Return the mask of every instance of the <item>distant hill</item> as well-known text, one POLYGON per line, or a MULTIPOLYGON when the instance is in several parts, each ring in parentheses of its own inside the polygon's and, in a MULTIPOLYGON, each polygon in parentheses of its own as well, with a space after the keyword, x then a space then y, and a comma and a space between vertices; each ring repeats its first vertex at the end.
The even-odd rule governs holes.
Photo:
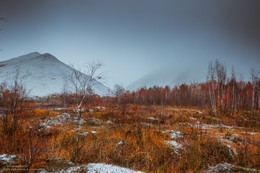
POLYGON ((170 86, 172 87, 183 83, 202 82, 206 80, 207 71, 207 67, 204 68, 206 69, 199 69, 195 67, 186 68, 184 67, 177 66, 170 68, 164 68, 153 72, 148 74, 133 82, 125 88, 129 90, 135 90, 143 87, 164 86, 170 86))
MULTIPOLYGON (((26 78, 25 83, 26 88, 31 91, 30 96, 46 96, 50 94, 59 93, 63 91, 65 80, 64 81, 65 76, 69 75, 74 71, 71 67, 65 64, 49 53, 41 54, 37 52, 33 52, 19 57, 0 62, 0 83, 5 81, 8 83, 12 77, 18 67, 23 73, 28 72, 30 75, 26 78)), ((93 88, 97 94, 104 95, 108 94, 109 88, 103 84, 99 82, 93 88)))
MULTIPOLYGON (((197 61, 192 60, 189 62, 182 63, 177 61, 177 59, 175 63, 172 62, 165 66, 143 76, 131 83, 125 88, 131 91, 144 87, 163 86, 168 86, 173 87, 180 84, 185 83, 204 82, 207 80, 208 64, 213 61, 206 62, 202 59, 198 59, 197 61)), ((232 66, 234 67, 237 79, 238 80, 251 81, 250 69, 254 67, 256 71, 260 71, 260 69, 256 64, 252 65, 253 63, 251 62, 247 64, 243 63, 239 61, 225 61, 222 59, 219 61, 226 66, 227 70, 227 77, 230 79, 232 66)))

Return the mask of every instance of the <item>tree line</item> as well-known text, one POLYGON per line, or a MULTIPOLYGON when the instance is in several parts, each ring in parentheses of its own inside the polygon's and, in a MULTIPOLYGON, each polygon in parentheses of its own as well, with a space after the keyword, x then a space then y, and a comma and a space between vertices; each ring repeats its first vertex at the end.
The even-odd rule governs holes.
MULTIPOLYGON (((208 68, 207 81, 201 83, 181 84, 172 88, 168 86, 162 87, 157 86, 146 88, 141 88, 137 90, 132 92, 128 91, 121 92, 117 92, 116 96, 121 103, 125 103, 150 105, 172 105, 177 106, 192 107, 209 108, 214 114, 222 112, 223 113, 233 113, 237 110, 259 110, 260 106, 260 85, 259 72, 253 69, 250 70, 251 79, 250 81, 238 80, 234 70, 234 68, 232 68, 230 77, 229 75, 228 77, 226 65, 217 60, 214 62, 209 63, 208 68)), ((116 89, 123 91, 117 85, 116 89)))

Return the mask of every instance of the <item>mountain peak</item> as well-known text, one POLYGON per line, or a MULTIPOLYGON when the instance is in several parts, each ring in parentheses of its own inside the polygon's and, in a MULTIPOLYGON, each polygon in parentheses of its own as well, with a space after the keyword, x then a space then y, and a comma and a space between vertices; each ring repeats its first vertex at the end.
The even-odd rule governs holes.
POLYGON ((30 53, 29 53, 25 55, 22 56, 28 56, 35 57, 41 55, 39 52, 32 52, 30 53))
POLYGON ((52 60, 59 61, 56 57, 49 53, 43 53, 45 54, 41 54, 39 57, 44 59, 45 60, 52 60))
MULTIPOLYGON (((26 79, 24 83, 25 87, 29 90, 32 90, 30 94, 32 96, 46 96, 50 94, 58 93, 62 93, 64 88, 64 83, 65 83, 64 79, 69 75, 73 73, 73 69, 59 60, 54 56, 48 53, 41 54, 37 52, 33 52, 28 54, 7 60, 0 63, 0 82, 9 82, 16 69, 18 65, 21 71, 21 72, 30 73, 30 75, 26 79), (11 74, 11 75, 6 74, 11 74)), ((99 82, 92 88, 99 94, 103 95, 108 94, 109 88, 99 82)), ((68 85, 68 90, 72 90, 72 86, 68 85)), ((85 73, 84 75, 88 76, 85 73)))

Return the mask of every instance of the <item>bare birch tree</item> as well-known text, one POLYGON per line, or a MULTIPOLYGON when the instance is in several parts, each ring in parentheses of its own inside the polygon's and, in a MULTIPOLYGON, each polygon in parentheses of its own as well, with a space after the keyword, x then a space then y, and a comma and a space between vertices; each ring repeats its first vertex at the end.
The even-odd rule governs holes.
POLYGON ((115 84, 114 87, 114 97, 115 95, 117 109, 122 109, 122 114, 125 115, 126 115, 126 106, 127 105, 123 104, 123 100, 122 99, 125 92, 125 90, 121 85, 117 84, 115 84))
POLYGON ((73 94, 75 95, 75 107, 74 111, 76 114, 77 119, 76 136, 76 140, 75 149, 72 155, 71 160, 75 162, 78 157, 78 155, 80 151, 81 146, 80 145, 80 137, 81 127, 83 108, 83 104, 89 97, 93 95, 95 91, 94 92, 93 87, 98 84, 99 84, 98 80, 102 80, 103 78, 103 73, 100 73, 100 69, 102 68, 102 64, 94 61, 87 65, 85 73, 79 69, 74 68, 74 66, 70 66, 72 67, 72 73, 68 75, 67 75, 65 80, 68 81, 68 85, 71 85, 73 94))
POLYGON ((260 83, 259 72, 254 69, 251 69, 250 72, 251 76, 252 88, 252 102, 251 106, 252 110, 259 108, 260 97, 259 95, 260 85, 259 87, 260 83))
POLYGON ((224 109, 224 100, 225 90, 225 86, 227 78, 227 73, 226 66, 217 60, 215 62, 215 70, 216 76, 218 87, 217 97, 218 99, 218 104, 217 104, 221 111, 222 110, 224 109))
POLYGON ((215 77, 216 79, 215 75, 214 66, 212 62, 210 64, 209 62, 208 69, 208 73, 207 78, 209 85, 209 90, 210 102, 211 108, 214 114, 216 114, 217 110, 216 109, 217 105, 216 107, 216 97, 215 90, 216 86, 215 84, 216 80, 215 77))
POLYGON ((216 60, 213 65, 212 61, 208 66, 208 76, 207 78, 210 85, 209 90, 210 100, 212 109, 214 114, 218 113, 217 112, 217 110, 219 110, 223 111, 224 109, 224 101, 225 91, 225 87, 227 80, 227 73, 226 66, 217 60, 216 60))
POLYGON ((231 107, 232 113, 233 115, 235 110, 236 110, 237 94, 237 88, 236 90, 237 81, 235 72, 234 67, 232 67, 231 72, 231 86, 232 84, 231 88, 232 86, 231 98, 232 96, 231 101, 231 107))

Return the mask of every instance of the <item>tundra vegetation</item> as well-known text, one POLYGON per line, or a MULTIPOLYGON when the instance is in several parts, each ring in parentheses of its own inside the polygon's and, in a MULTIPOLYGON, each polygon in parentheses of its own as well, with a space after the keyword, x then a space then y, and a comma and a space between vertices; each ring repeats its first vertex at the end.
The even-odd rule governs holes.
POLYGON ((74 88, 73 92, 67 92, 52 95, 42 98, 28 98, 28 90, 22 85, 27 75, 17 71, 11 84, 0 84, 0 170, 15 168, 21 168, 20 172, 32 172, 37 169, 47 172, 74 172, 83 171, 82 165, 86 165, 90 163, 102 163, 115 165, 145 172, 207 172, 230 171, 259 172, 260 166, 260 116, 259 112, 260 102, 259 92, 260 88, 259 72, 250 69, 251 81, 238 80, 233 67, 230 77, 227 73, 227 68, 219 61, 209 63, 207 81, 203 83, 182 84, 174 87, 160 87, 142 88, 131 92, 126 90, 119 85, 115 85, 115 91, 113 96, 97 96, 92 89, 94 79, 100 79, 96 72, 101 68, 101 64, 92 64, 88 69, 90 73, 89 78, 80 76, 76 69, 73 74, 67 78, 67 83, 73 84, 74 88))

